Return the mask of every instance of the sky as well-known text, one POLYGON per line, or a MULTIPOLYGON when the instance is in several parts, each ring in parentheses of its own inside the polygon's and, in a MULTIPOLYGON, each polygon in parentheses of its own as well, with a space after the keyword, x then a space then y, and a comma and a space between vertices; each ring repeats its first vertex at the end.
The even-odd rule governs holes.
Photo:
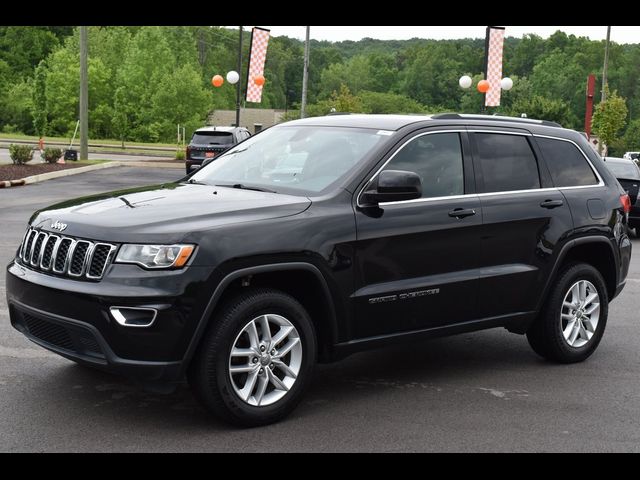
MULTIPOLYGON (((412 38, 445 39, 472 38, 484 38, 486 26, 311 26, 310 35, 312 39, 333 41, 350 40, 357 40, 367 37, 379 39, 408 39, 412 38)), ((534 33, 544 38, 559 30, 578 36, 585 36, 595 40, 602 40, 606 38, 606 26, 506 26, 506 35, 519 38, 528 33, 534 33)), ((611 33, 611 40, 617 43, 640 43, 640 26, 612 26, 611 33)), ((305 26, 267 26, 259 25, 263 28, 271 29, 271 36, 287 36, 304 40, 305 32, 305 26)))

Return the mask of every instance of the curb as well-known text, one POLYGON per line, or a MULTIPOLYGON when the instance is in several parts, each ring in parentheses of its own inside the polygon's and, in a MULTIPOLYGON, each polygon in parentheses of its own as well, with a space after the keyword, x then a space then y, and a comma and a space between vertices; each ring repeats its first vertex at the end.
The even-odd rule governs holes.
POLYGON ((176 165, 172 163, 164 162, 150 161, 146 162, 142 161, 113 161, 99 164, 86 166, 40 174, 27 177, 21 179, 6 181, 0 181, 0 188, 6 188, 37 183, 52 179, 74 175, 109 168, 126 166, 135 167, 158 168, 180 168, 184 165, 176 165))

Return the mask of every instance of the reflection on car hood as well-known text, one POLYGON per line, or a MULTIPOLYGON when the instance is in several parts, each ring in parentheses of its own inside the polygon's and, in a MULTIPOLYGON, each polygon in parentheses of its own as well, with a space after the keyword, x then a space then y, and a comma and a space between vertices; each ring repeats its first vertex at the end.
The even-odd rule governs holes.
POLYGON ((307 209, 311 203, 308 198, 295 196, 198 184, 172 183, 118 191, 76 199, 54 205, 35 213, 31 220, 34 226, 49 230, 52 223, 58 220, 68 225, 62 234, 107 241, 122 242, 141 241, 151 236, 163 241, 179 241, 185 233, 211 229, 230 224, 294 215, 307 209))

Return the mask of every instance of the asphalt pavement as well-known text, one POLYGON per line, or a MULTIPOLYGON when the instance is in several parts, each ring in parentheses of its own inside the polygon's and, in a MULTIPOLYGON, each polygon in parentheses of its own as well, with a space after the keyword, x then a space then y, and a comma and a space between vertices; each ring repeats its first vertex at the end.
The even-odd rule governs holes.
MULTIPOLYGON (((4 273, 0 277, 0 451, 45 451, 140 452, 144 451, 279 452, 318 451, 345 452, 374 451, 516 451, 577 452, 640 451, 640 340, 637 336, 640 286, 640 240, 633 239, 634 251, 627 287, 611 305, 606 333, 596 353, 582 364, 556 365, 543 361, 530 350, 525 337, 497 329, 361 353, 334 364, 320 366, 305 398, 293 415, 278 424, 255 429, 234 429, 209 416, 197 403, 186 386, 172 395, 150 395, 124 379, 80 367, 31 343, 10 326, 4 293, 4 273)), ((147 183, 158 183, 181 177, 181 170, 120 167, 0 191, 0 263, 5 266, 15 253, 31 213, 36 209, 67 198, 147 183)))

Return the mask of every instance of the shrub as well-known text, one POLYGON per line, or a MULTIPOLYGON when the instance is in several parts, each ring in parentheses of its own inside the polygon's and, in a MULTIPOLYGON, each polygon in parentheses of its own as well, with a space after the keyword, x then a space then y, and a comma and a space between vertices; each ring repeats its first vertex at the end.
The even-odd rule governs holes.
POLYGON ((45 148, 43 153, 42 156, 45 161, 49 163, 55 163, 62 155, 62 149, 58 148, 49 147, 45 148))
POLYGON ((175 159, 181 161, 185 160, 186 158, 185 150, 181 148, 179 148, 178 150, 177 148, 175 155, 175 159))
POLYGON ((2 128, 2 133, 20 133, 17 125, 6 123, 2 128))
POLYGON ((32 160, 35 147, 30 145, 24 145, 10 144, 9 149, 10 158, 11 158, 14 164, 22 165, 32 160))

